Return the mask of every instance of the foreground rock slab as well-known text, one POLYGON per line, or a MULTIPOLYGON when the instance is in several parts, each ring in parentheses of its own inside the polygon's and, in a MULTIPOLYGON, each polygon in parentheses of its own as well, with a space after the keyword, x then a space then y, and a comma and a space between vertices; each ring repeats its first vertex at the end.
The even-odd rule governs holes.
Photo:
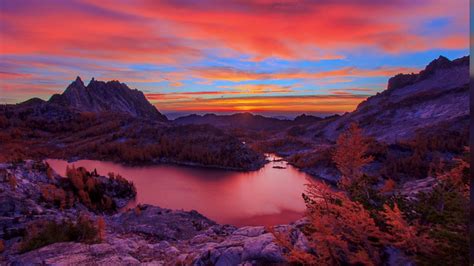
MULTIPOLYGON (((238 228, 228 225, 219 225, 198 213, 194 211, 183 211, 171 210, 149 205, 143 205, 135 209, 107 217, 107 231, 105 239, 102 243, 92 245, 80 243, 57 243, 22 254, 11 254, 7 261, 14 264, 81 265, 171 265, 257 265, 280 264, 285 262, 282 248, 275 242, 275 236, 262 226, 253 226, 238 228)), ((293 242, 308 242, 299 230, 305 222, 301 222, 275 227, 280 231, 292 230, 297 233, 293 242)))

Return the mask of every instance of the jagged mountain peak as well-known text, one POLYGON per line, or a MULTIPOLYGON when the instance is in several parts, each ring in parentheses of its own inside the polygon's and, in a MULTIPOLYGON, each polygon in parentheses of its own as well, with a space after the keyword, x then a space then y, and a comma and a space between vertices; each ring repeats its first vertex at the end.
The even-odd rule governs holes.
POLYGON ((428 64, 425 69, 416 74, 414 73, 408 74, 404 74, 400 73, 389 79, 387 87, 388 90, 391 90, 404 87, 419 82, 428 78, 440 70, 460 66, 468 66, 469 62, 469 56, 462 57, 458 59, 452 61, 445 57, 441 55, 436 59, 435 59, 428 64))
POLYGON ((66 88, 66 90, 70 88, 85 88, 85 84, 84 83, 80 77, 81 76, 77 76, 75 80, 66 88))
POLYGON ((124 113, 132 116, 156 119, 163 121, 168 119, 163 115, 149 102, 141 91, 134 89, 130 89, 125 83, 121 83, 117 80, 108 81, 106 82, 92 79, 86 87, 79 75, 67 88, 62 94, 56 94, 48 101, 51 103, 66 105, 82 111, 93 112, 111 112, 124 113))
POLYGON ((451 61, 445 57, 441 56, 427 64, 425 69, 416 74, 399 74, 390 78, 387 90, 370 97, 358 105, 356 109, 327 124, 318 124, 310 131, 319 136, 323 136, 330 140, 334 140, 351 122, 356 122, 361 126, 366 134, 388 143, 392 143, 414 137, 417 131, 438 126, 445 128, 450 128, 462 127, 468 123, 469 113, 469 56, 462 57, 451 61))
POLYGON ((439 57, 433 60, 428 64, 426 68, 428 68, 432 66, 438 66, 448 64, 452 61, 448 59, 448 58, 442 55, 439 56, 439 57))
POLYGON ((81 76, 77 76, 75 82, 75 83, 84 85, 84 84, 81 78, 79 77, 81 76))

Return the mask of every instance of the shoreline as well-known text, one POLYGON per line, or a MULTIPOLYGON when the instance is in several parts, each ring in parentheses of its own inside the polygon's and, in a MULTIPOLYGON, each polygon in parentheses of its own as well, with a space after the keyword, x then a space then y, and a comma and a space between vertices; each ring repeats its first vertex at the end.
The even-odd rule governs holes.
POLYGON ((76 156, 67 158, 50 156, 49 158, 37 158, 40 160, 45 161, 49 159, 62 160, 66 161, 69 163, 73 163, 77 161, 86 160, 102 161, 106 162, 115 163, 123 166, 130 167, 143 167, 166 166, 178 166, 194 168, 200 169, 219 170, 231 171, 240 172, 248 172, 257 171, 264 167, 270 161, 266 159, 258 165, 254 167, 250 168, 240 168, 230 167, 215 165, 206 165, 197 163, 189 162, 176 161, 165 159, 160 159, 150 162, 136 163, 132 163, 124 161, 119 161, 102 158, 88 158, 76 156))

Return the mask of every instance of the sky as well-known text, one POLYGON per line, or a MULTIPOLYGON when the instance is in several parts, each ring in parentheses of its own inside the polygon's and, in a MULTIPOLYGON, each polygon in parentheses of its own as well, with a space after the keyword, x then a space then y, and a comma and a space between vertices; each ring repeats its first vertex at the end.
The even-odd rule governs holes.
POLYGON ((164 113, 248 112, 284 115, 299 113, 330 114, 351 111, 364 99, 385 89, 388 78, 396 74, 417 72, 440 55, 453 59, 469 54, 469 0, 316 0, 231 0, 227 1, 195 0, 67 0, 16 0, 12 1, 0 1, 0 103, 17 103, 33 97, 48 99, 53 93, 60 93, 79 75, 87 84, 92 77, 98 80, 118 80, 144 92, 149 101, 164 113))

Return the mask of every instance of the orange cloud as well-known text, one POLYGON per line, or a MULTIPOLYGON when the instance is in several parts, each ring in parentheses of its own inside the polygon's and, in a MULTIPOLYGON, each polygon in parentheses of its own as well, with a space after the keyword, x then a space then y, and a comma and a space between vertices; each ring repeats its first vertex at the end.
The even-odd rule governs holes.
POLYGON ((463 0, 451 1, 438 0, 434 1, 359 1, 352 0, 344 1, 227 1, 216 3, 212 1, 158 1, 144 0, 138 1, 84 0, 76 2, 52 2, 5 3, 1 13, 1 54, 44 54, 135 62, 164 63, 179 63, 200 58, 210 49, 219 49, 224 53, 229 50, 251 55, 253 60, 274 57, 290 59, 315 59, 342 58, 340 50, 351 50, 371 46, 383 52, 410 52, 435 48, 456 49, 469 47, 464 21, 468 21, 468 2, 463 0), (418 26, 436 17, 452 16, 454 26, 441 34, 424 34, 417 32, 418 26))
POLYGON ((184 1, 141 1, 141 4, 111 1, 112 0, 94 1, 89 2, 104 8, 149 19, 158 19, 166 22, 167 27, 172 28, 171 32, 180 38, 193 40, 197 44, 209 43, 240 52, 253 55, 256 60, 267 57, 279 57, 289 59, 307 59, 315 55, 316 58, 333 57, 340 57, 336 51, 361 47, 374 47, 383 51, 399 53, 438 48, 449 48, 442 40, 451 38, 449 31, 444 34, 434 36, 417 33, 416 27, 426 21, 439 17, 452 16, 455 21, 464 21, 468 16, 466 1, 427 1, 413 2, 397 0, 393 1, 326 1, 294 1, 290 2, 272 1, 228 1, 220 3, 218 9, 213 1, 201 1, 197 4, 184 1))
POLYGON ((204 98, 195 98, 202 96, 206 97, 211 96, 218 96, 222 97, 230 95, 246 95, 257 94, 282 93, 289 93, 294 92, 290 86, 283 86, 271 84, 243 84, 245 85, 225 86, 219 86, 219 88, 226 89, 233 89, 231 90, 209 91, 199 91, 181 92, 159 93, 148 93, 145 95, 149 101, 164 100, 187 100, 191 99, 195 101, 197 100, 201 100, 204 98))
POLYGON ((193 99, 184 100, 182 99, 174 101, 168 99, 161 101, 152 101, 159 109, 165 111, 170 110, 188 112, 235 112, 244 111, 265 112, 270 111, 293 112, 313 112, 336 113, 340 113, 353 110, 363 100, 368 96, 365 95, 325 95, 321 96, 286 96, 282 97, 272 96, 248 97, 238 97, 220 98, 200 99, 197 101, 193 99))
POLYGON ((296 86, 297 85, 289 86, 285 86, 273 84, 240 84, 242 85, 224 86, 220 86, 220 88, 232 88, 236 90, 241 91, 241 93, 255 94, 272 93, 290 93, 295 91, 291 88, 296 86))
MULTIPOLYGON (((413 72, 413 69, 386 67, 367 69, 349 67, 328 71, 311 72, 294 69, 280 72, 251 71, 243 69, 219 67, 195 68, 200 65, 216 65, 215 58, 231 57, 240 61, 251 61, 256 65, 264 59, 310 60, 339 59, 365 51, 381 58, 388 53, 409 53, 434 49, 467 49, 469 42, 469 9, 467 0, 438 0, 408 1, 352 0, 336 1, 332 0, 306 1, 235 0, 223 1, 142 0, 134 1, 95 0, 59 1, 53 0, 24 0, 20 1, 3 1, 0 10, 0 86, 3 96, 23 98, 27 94, 36 96, 45 94, 45 90, 60 90, 78 74, 92 75, 103 80, 117 79, 124 82, 143 83, 165 82, 169 89, 182 89, 184 81, 190 78, 198 78, 197 84, 211 85, 214 80, 238 82, 243 81, 305 79, 306 85, 310 82, 322 84, 338 82, 348 82, 355 77, 389 76, 402 72, 413 72), (170 67, 167 71, 132 69, 136 65, 157 65, 170 67), (424 26, 437 18, 446 18, 450 22, 442 28, 424 26), (22 62, 11 67, 6 57, 22 58, 22 62), (35 62, 34 56, 48 58, 50 62, 35 62)), ((239 92, 223 91, 227 94, 249 94, 290 93, 291 88, 251 85, 230 88, 239 92)), ((167 97, 192 97, 185 94, 174 94, 167 97)), ((372 61, 374 67, 383 63, 372 61)))
POLYGON ((415 68, 389 67, 384 67, 373 69, 361 69, 353 67, 347 67, 335 70, 315 72, 293 71, 270 73, 264 73, 241 70, 229 67, 210 67, 206 68, 192 69, 192 73, 195 77, 212 80, 223 80, 236 82, 254 80, 274 80, 297 79, 315 79, 330 78, 353 77, 377 77, 392 76, 396 74, 419 71, 415 68))
POLYGON ((11 13, 2 11, 0 20, 8 31, 12 31, 13 34, 7 34, 1 30, 2 45, 0 50, 0 54, 38 54, 76 57, 97 58, 111 60, 138 62, 153 62, 172 63, 178 60, 187 60, 200 57, 200 51, 187 45, 183 45, 171 37, 163 36, 155 31, 153 25, 145 20, 129 18, 125 19, 118 15, 104 15, 104 13, 91 12, 87 9, 75 9, 73 5, 57 3, 53 6, 46 4, 42 5, 34 2, 30 6, 21 6, 21 11, 17 13, 11 13))
POLYGON ((26 73, 20 73, 10 72, 0 71, 0 79, 8 79, 6 78, 15 79, 21 79, 30 77, 33 75, 26 73))
POLYGON ((347 88, 335 89, 331 89, 328 91, 332 94, 337 95, 354 95, 354 93, 362 93, 362 92, 366 94, 373 94, 375 91, 382 90, 382 86, 381 88, 347 88))
POLYGON ((197 91, 195 92, 182 92, 160 93, 148 93, 145 95, 147 99, 151 101, 162 100, 173 100, 192 99, 197 100, 196 96, 200 96, 205 95, 203 96, 214 95, 222 95, 237 94, 241 94, 241 92, 235 91, 197 91))

